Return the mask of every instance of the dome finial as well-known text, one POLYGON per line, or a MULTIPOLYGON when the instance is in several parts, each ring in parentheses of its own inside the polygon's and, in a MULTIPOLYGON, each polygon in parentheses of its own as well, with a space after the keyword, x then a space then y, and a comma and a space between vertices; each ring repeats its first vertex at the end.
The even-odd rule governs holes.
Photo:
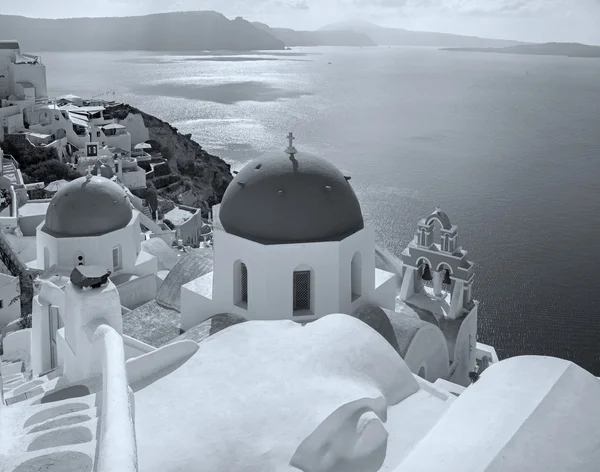
POLYGON ((293 145, 293 141, 295 138, 292 132, 288 133, 289 147, 284 151, 292 156, 294 156, 297 152, 296 148, 293 145))

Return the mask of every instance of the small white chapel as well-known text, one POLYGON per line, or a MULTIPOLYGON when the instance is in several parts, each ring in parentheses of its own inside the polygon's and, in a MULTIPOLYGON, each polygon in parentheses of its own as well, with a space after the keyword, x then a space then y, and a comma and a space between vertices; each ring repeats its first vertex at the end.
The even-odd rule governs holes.
MULTIPOLYGON (((142 249, 143 236, 140 225, 140 212, 134 208, 125 190, 112 180, 89 173, 84 177, 79 178, 62 187, 53 197, 47 210, 45 219, 36 229, 37 268, 43 270, 37 283, 50 282, 44 291, 34 296, 32 312, 32 346, 31 363, 34 374, 39 375, 61 366, 69 356, 75 344, 67 339, 68 332, 64 328, 69 307, 64 306, 64 290, 74 267, 88 265, 104 267, 111 272, 111 281, 117 286, 123 302, 133 292, 148 292, 155 295, 156 291, 157 258, 142 249)), ((124 341, 129 355, 139 355, 145 351, 135 340, 125 337, 124 341)))
POLYGON ((350 313, 365 303, 371 303, 393 310, 395 305, 396 285, 395 274, 375 268, 375 242, 373 229, 364 225, 360 204, 349 182, 350 178, 325 159, 295 150, 290 135, 290 145, 284 152, 262 157, 246 165, 236 176, 226 191, 221 204, 213 207, 214 231, 214 270, 182 287, 182 329, 186 330, 220 313, 236 314, 248 320, 291 319, 302 322, 312 321, 330 313, 350 313))

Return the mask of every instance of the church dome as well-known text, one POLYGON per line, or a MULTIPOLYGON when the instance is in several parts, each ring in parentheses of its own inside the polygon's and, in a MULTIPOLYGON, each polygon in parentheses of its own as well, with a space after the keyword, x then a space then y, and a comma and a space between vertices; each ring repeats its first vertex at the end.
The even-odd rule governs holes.
POLYGON ((76 179, 63 187, 53 197, 47 211, 43 231, 55 237, 67 238, 97 236, 109 233, 123 228, 129 224, 133 215, 131 204, 125 192, 117 183, 100 176, 89 176, 76 179))
POLYGON ((364 228, 364 222, 359 202, 352 188, 343 173, 331 163, 321 158, 302 152, 291 155, 282 152, 259 158, 244 167, 235 177, 225 192, 219 212, 220 222, 226 232, 262 244, 282 244, 339 241, 364 228))

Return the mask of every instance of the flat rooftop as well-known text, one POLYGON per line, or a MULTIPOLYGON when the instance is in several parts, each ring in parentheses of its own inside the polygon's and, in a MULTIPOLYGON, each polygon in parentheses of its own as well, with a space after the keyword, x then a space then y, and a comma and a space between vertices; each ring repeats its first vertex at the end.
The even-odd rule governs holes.
POLYGON ((50 204, 50 201, 37 202, 33 201, 29 201, 23 205, 19 208, 19 216, 22 217, 34 216, 45 215, 50 204))
POLYGON ((123 315, 123 333, 138 340, 156 348, 163 346, 181 335, 180 324, 180 320, 181 316, 179 312, 161 306, 154 300, 153 300, 123 315))
POLYGON ((191 218, 194 214, 193 212, 176 207, 164 215, 164 220, 169 220, 172 224, 176 226, 180 226, 191 218))

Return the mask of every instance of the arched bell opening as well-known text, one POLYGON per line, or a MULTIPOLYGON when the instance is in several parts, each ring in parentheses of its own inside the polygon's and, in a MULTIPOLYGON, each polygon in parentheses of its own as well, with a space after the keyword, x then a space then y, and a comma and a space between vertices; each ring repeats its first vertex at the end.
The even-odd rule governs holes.
MULTIPOLYGON (((422 258, 417 261, 417 275, 418 283, 421 288, 425 286, 429 287, 433 287, 433 276, 431 268, 431 263, 426 258, 422 258)), ((415 292, 420 291, 419 289, 415 292)))
POLYGON ((445 263, 441 263, 438 267, 438 271, 441 272, 442 278, 442 290, 451 293, 454 287, 454 282, 451 277, 453 274, 451 267, 445 263))

